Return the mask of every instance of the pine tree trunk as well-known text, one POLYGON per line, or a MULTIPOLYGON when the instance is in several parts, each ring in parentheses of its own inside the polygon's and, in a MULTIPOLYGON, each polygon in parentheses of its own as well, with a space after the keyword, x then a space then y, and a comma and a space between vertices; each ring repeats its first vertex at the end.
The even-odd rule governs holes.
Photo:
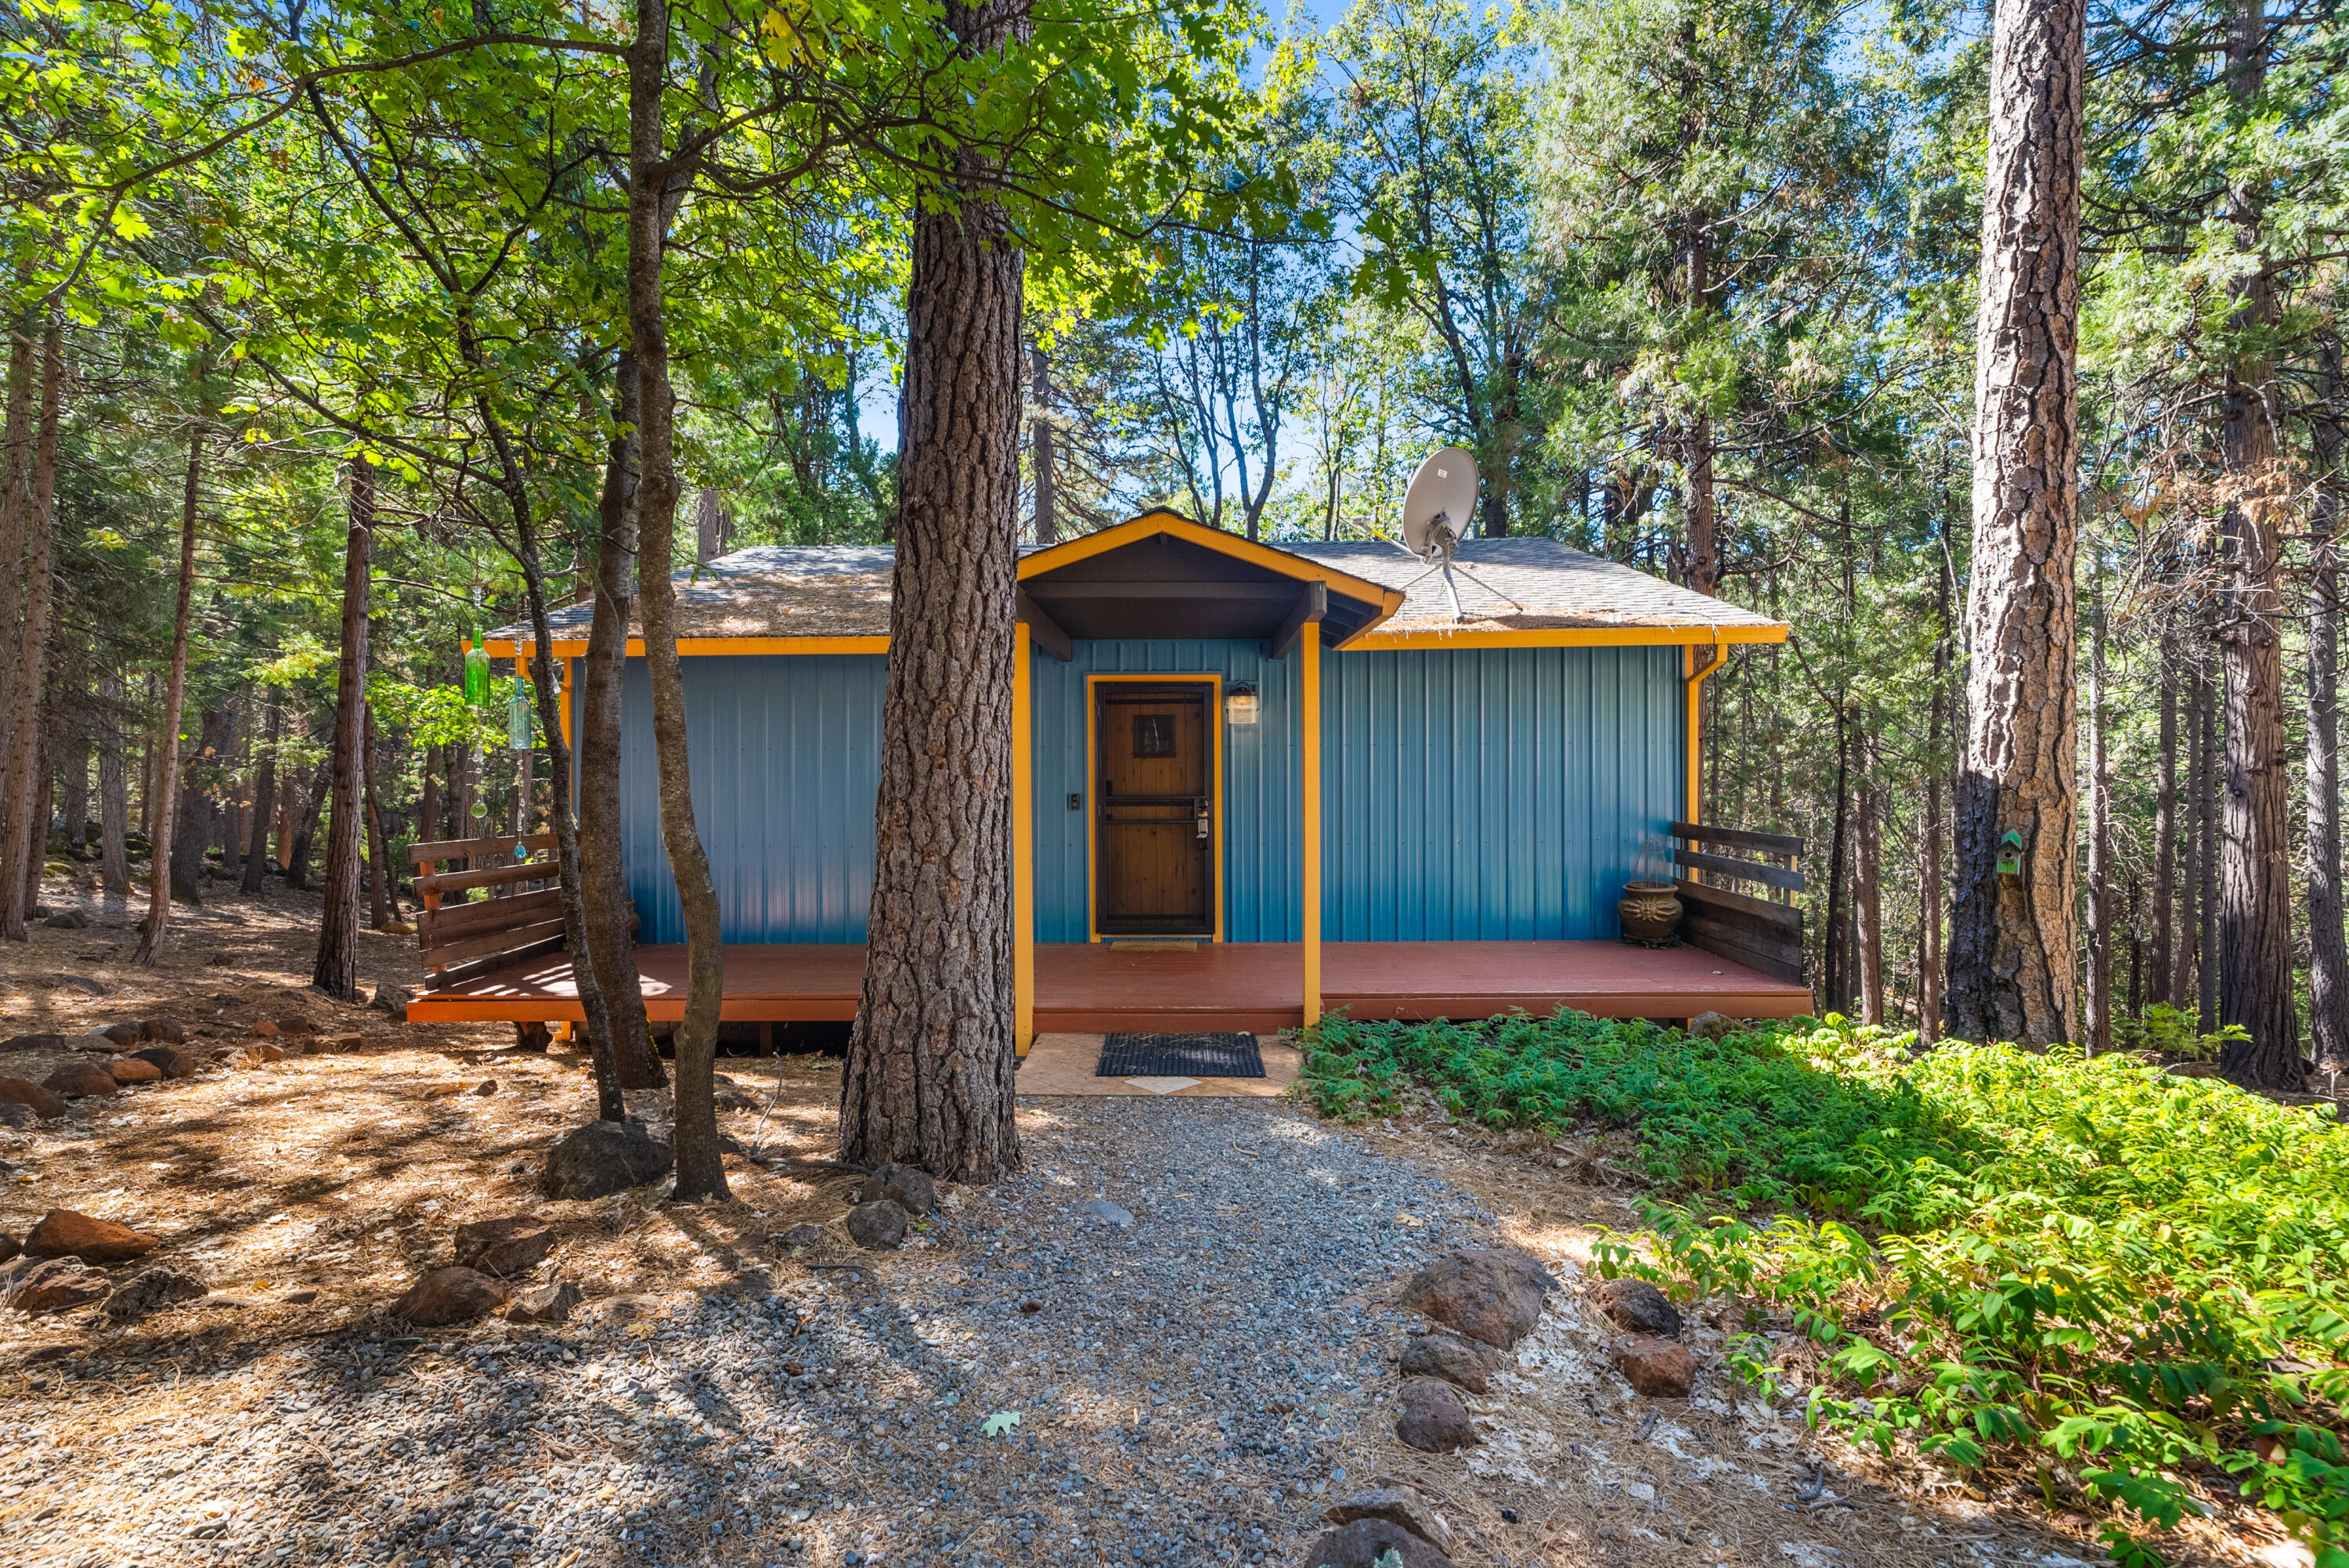
POLYGON ((1977 359, 1967 744, 1957 809, 1956 877, 1949 955, 1953 1031, 1964 1037, 2044 1045, 2075 1039, 2076 733, 2074 655, 2078 465, 2077 340, 2085 0, 1996 0, 1992 50, 1977 359), (2022 876, 2002 877, 1995 871, 2002 839, 2010 830, 2023 834, 2022 876))
POLYGON ((1856 832, 1854 841, 1854 899, 1861 1019, 1864 1024, 1882 1026, 1886 1022, 1881 853, 1882 814, 1879 789, 1871 776, 1863 781, 1857 792, 1856 832))
POLYGON ((2200 1031, 2207 1034, 2219 1028, 2220 954, 2218 781, 2220 760, 2219 704, 2216 691, 2206 674, 2200 678, 2199 768, 2197 779, 2198 843, 2196 858, 2198 929, 2195 969, 2200 1031))
POLYGON ((5 430, 0 430, 0 804, 5 804, 5 783, 16 749, 16 701, 20 684, 28 676, 17 632, 22 618, 25 580, 22 569, 32 510, 32 477, 37 414, 35 394, 37 346, 21 321, 11 333, 6 375, 5 430))
POLYGON ((152 781, 148 793, 150 851, 149 907, 132 958, 133 965, 151 967, 157 961, 168 928, 171 894, 171 802, 177 790, 180 727, 182 717, 195 569, 196 538, 202 469, 202 429, 191 436, 185 479, 171 659, 167 680, 152 781))
POLYGON ((327 845, 323 881, 324 905, 312 985, 345 1001, 357 1001, 357 934, 359 920, 365 683, 367 662, 369 562, 374 514, 374 476, 369 460, 359 457, 347 465, 348 522, 338 657, 336 717, 329 757, 332 770, 327 845))
POLYGON ((667 162, 663 91, 667 70, 669 18, 666 0, 636 0, 636 36, 628 49, 630 130, 627 271, 630 338, 637 372, 640 480, 637 486, 640 609, 650 689, 663 841, 680 900, 687 938, 688 983, 684 1017, 675 1036, 676 1200, 729 1197, 716 1128, 712 1073, 723 986, 722 913, 694 815, 688 752, 687 719, 671 576, 678 491, 673 449, 674 402, 669 377, 663 272, 670 181, 678 174, 667 162))
POLYGON ((2085 1006, 2086 1049, 2093 1056, 2111 1049, 2113 900, 2112 896, 2110 798, 2105 703, 2106 624, 2099 579, 2097 601, 2092 611, 2088 720, 2090 731, 2088 882, 2087 892, 2088 957, 2085 1006))
POLYGON ((2147 1005, 2175 1004, 2173 944, 2177 882, 2177 844, 2178 735, 2177 683, 2169 675, 2177 668, 2174 637, 2166 631, 2159 639, 2161 676, 2158 681, 2158 723, 2154 834, 2154 875, 2148 961, 2151 981, 2146 999, 2147 1005))
POLYGON ((2342 492, 2340 399, 2344 393, 2341 341, 2330 335, 2318 345, 2322 377, 2319 411, 2310 418, 2311 449, 2316 482, 2310 514, 2312 557, 2309 575, 2305 874, 2311 939, 2310 995, 2313 1054, 2321 1071, 2336 1074, 2349 1069, 2349 942, 2344 942, 2340 799, 2338 685, 2341 602, 2338 550, 2342 492))
POLYGON ((1822 926, 1824 950, 1822 966, 1827 1012, 1847 1015, 1851 1001, 1850 969, 1846 909, 1848 850, 1848 758, 1847 721, 1840 707, 1836 713, 1836 770, 1825 918, 1822 926))
POLYGON ((247 896, 260 893, 264 880, 270 834, 276 799, 276 756, 282 737, 283 705, 274 695, 269 700, 269 707, 263 742, 256 759, 250 840, 239 891, 247 896))
MULTIPOLYGON (((1011 758, 1022 253, 999 207, 968 192, 953 211, 923 204, 915 214, 900 443, 900 501, 876 822, 879 849, 870 910, 867 969, 843 1085, 842 1157, 858 1165, 901 1160, 957 1181, 990 1181, 1023 1168, 1015 1116, 1016 1053, 1009 886, 1011 758)), ((1026 33, 1026 0, 968 8, 948 2, 945 19, 965 51, 983 55, 1026 33)))
MULTIPOLYGON (((587 926, 587 949, 605 997, 609 1034, 601 1039, 588 1030, 600 1085, 607 1072, 623 1090, 663 1087, 667 1077, 652 1043, 636 963, 622 841, 620 776, 626 644, 636 603, 636 463, 632 430, 636 423, 636 377, 633 358, 623 354, 616 373, 616 426, 600 501, 600 533, 590 634, 580 679, 582 690, 578 716, 578 832, 587 926)), ((605 1119, 618 1119, 622 1111, 606 1103, 598 1113, 605 1119)))
POLYGON ((0 939, 28 941, 27 917, 45 853, 48 823, 42 803, 50 784, 45 769, 36 774, 49 636, 57 456, 62 393, 62 341, 60 318, 52 311, 41 339, 40 411, 33 460, 32 494, 26 513, 23 575, 26 587, 22 624, 16 629, 21 670, 14 696, 12 731, 17 738, 9 757, 5 818, 10 826, 0 859, 0 939))
POLYGON ((1056 466, 1054 433, 1050 418, 1050 384, 1049 357, 1040 347, 1032 349, 1034 416, 1031 422, 1035 523, 1034 537, 1036 543, 1048 546, 1058 542, 1059 530, 1056 513, 1056 466))
POLYGON ((120 672, 109 665, 100 678, 98 790, 100 826, 100 882, 109 899, 127 897, 129 888, 128 848, 129 795, 122 717, 124 698, 120 672))
POLYGON ((364 731, 361 750, 362 806, 367 849, 367 884, 370 926, 378 933, 388 931, 398 913, 393 889, 394 878, 376 789, 378 737, 371 709, 364 707, 364 731))

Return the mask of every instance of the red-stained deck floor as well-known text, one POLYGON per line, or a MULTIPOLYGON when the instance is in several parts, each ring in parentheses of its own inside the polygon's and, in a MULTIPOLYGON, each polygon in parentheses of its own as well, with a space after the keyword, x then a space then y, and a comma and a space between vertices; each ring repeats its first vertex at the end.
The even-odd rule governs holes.
MULTIPOLYGON (((1482 1018, 1518 1009, 1539 1015, 1565 1006, 1605 1016, 1683 1018, 1710 1010, 1741 1017, 1793 1017, 1811 1011, 1810 992, 1692 947, 1651 950, 1611 942, 1325 943, 1323 949, 1324 1007, 1363 1018, 1482 1018)), ((1096 1032, 1124 1029, 1229 1029, 1270 1033, 1302 1022, 1302 949, 1299 944, 1200 944, 1192 949, 1052 944, 1036 948, 1036 1027, 1040 1031, 1096 1032)), ((865 963, 863 945, 729 944, 725 950, 723 1017, 738 1021, 844 1021, 854 1016, 865 963)), ((416 997, 408 1014, 415 1020, 580 1020, 567 955, 558 952, 519 962, 416 997)), ((636 950, 648 1011, 655 1020, 676 1020, 683 1015, 686 968, 683 946, 661 944, 636 950)))

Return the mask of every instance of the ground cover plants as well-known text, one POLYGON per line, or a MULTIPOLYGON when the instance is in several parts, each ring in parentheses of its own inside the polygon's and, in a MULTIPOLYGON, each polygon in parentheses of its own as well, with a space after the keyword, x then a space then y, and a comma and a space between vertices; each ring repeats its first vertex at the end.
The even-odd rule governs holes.
MULTIPOLYGON (((1603 1241, 1602 1268, 1647 1276, 1684 1294, 1739 1297, 1757 1330, 1777 1322, 1819 1348, 1807 1405, 1816 1423, 1888 1452, 1907 1449, 1962 1468, 2021 1471, 2054 1506, 2111 1505, 2106 1540, 2124 1563, 2160 1561, 2142 1525, 2175 1526, 2201 1485, 2238 1490, 2312 1544, 2319 1568, 2349 1568, 2349 1474, 2342 1447, 2349 1360, 2349 1132, 2323 1108, 2289 1108, 2214 1079, 2174 1077, 2133 1057, 1951 1044, 1917 1055, 1912 1039, 1829 1017, 1702 1040, 1657 1025, 1567 1016, 1465 1025, 1366 1024, 1335 1017, 1305 1033, 1302 1093, 1327 1116, 1392 1111, 1417 1087, 1457 1117, 1498 1128, 1625 1130, 1656 1187, 1641 1206, 1648 1230, 1603 1241)), ((1732 1367, 1775 1396, 1793 1391, 1784 1344, 1758 1332, 1732 1349, 1732 1367)))

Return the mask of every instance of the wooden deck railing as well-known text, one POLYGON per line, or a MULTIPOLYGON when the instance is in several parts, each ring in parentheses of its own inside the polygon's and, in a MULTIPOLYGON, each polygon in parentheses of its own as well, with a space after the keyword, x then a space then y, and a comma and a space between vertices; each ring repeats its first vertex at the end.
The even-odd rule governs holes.
POLYGON ((1799 865, 1804 841, 1796 837, 1673 822, 1674 859, 1683 872, 1674 885, 1685 909, 1682 934, 1692 945, 1789 984, 1804 984, 1802 912, 1789 901, 1806 887, 1799 865), (1687 872, 1759 886, 1765 891, 1759 898, 1693 879, 1687 872), (1713 851, 1740 851, 1759 859, 1738 858, 1713 851))
POLYGON ((438 980, 452 980, 533 953, 558 949, 564 940, 558 868, 549 854, 556 841, 552 834, 514 835, 414 844, 409 853, 419 871, 412 884, 425 905, 417 924, 420 957, 438 980), (435 874, 430 867, 450 861, 455 869, 435 874), (476 889, 487 890, 485 897, 471 898, 476 889), (453 902, 444 902, 451 894, 465 895, 453 902))

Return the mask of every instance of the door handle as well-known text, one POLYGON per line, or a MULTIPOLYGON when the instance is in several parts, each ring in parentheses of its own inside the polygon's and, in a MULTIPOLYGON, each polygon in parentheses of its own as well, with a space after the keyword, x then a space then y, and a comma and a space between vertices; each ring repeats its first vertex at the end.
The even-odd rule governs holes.
POLYGON ((1196 836, 1199 842, 1206 842, 1210 837, 1210 814, 1207 801, 1202 798, 1195 806, 1196 836))

